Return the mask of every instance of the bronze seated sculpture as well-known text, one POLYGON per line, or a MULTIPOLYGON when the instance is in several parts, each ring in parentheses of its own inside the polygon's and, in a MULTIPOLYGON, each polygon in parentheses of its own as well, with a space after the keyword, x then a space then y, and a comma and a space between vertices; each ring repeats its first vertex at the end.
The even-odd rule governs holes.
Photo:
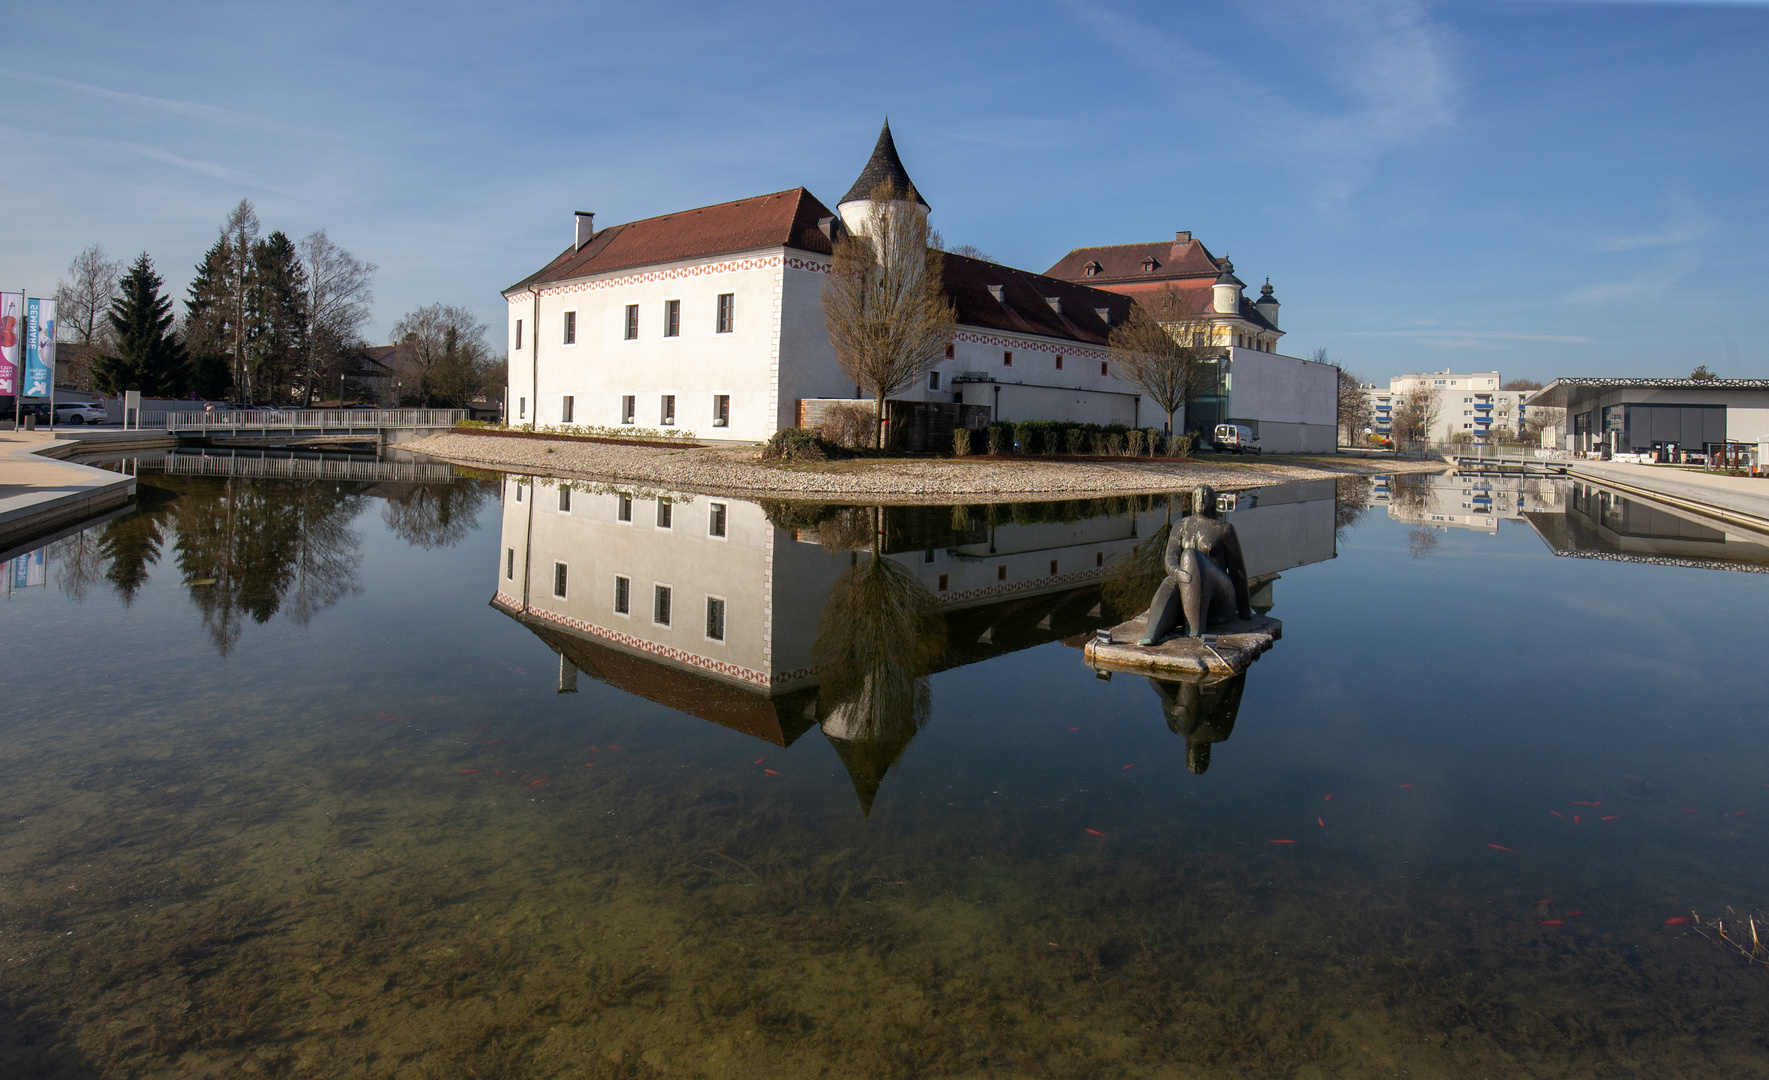
POLYGON ((1184 738, 1187 744, 1187 769, 1194 774, 1201 774, 1210 767, 1212 744, 1228 740, 1233 731, 1245 683, 1245 673, 1224 679, 1198 680, 1166 680, 1150 677, 1149 682, 1159 697, 1170 730, 1184 738))
POLYGON ((1215 491, 1208 485, 1200 485, 1193 490, 1193 511, 1174 528, 1164 553, 1165 578, 1151 601, 1146 632, 1138 645, 1154 646, 1182 625, 1188 637, 1201 638, 1210 623, 1253 619, 1247 575, 1240 543, 1233 525, 1217 516, 1215 491))

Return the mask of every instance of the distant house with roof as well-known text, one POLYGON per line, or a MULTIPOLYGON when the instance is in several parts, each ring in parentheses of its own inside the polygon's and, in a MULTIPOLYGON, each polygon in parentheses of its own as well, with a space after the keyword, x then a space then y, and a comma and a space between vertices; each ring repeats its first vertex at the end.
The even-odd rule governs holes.
MULTIPOLYGON (((705 436, 760 440, 800 422, 804 403, 863 396, 838 366, 824 323, 821 289, 843 230, 864 232, 876 184, 889 180, 908 206, 924 214, 930 209, 903 166, 887 123, 855 184, 832 211, 803 187, 597 229, 589 212, 575 215, 573 243, 541 269, 507 289, 510 374, 507 401, 510 422, 687 429, 705 436)), ((954 339, 922 384, 892 400, 987 407, 992 418, 1157 425, 1165 418, 1114 371, 1107 345, 1112 328, 1128 318, 1135 292, 1093 284, 1084 274, 1038 274, 952 253, 944 257, 944 286, 958 318, 954 339)), ((1276 343, 1275 300, 1269 326, 1257 306, 1229 332, 1276 343)), ((1312 448, 1331 450, 1330 435, 1312 448)))

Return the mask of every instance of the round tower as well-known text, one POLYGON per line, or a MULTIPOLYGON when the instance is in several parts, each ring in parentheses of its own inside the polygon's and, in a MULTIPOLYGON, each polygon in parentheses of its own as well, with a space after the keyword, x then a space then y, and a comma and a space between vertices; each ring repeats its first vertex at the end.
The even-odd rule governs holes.
POLYGON ((888 183, 899 194, 892 209, 913 209, 925 218, 930 209, 904 168, 897 152, 887 118, 868 162, 853 185, 836 207, 844 225, 851 233, 868 234, 873 211, 872 193, 881 183, 888 183))
POLYGON ((1227 315, 1238 315, 1242 289, 1245 285, 1235 275, 1232 261, 1225 255, 1221 263, 1221 271, 1213 287, 1213 310, 1216 314, 1227 315))
POLYGON ((1274 329, 1279 328, 1279 312, 1280 304, 1275 297, 1272 286, 1268 276, 1261 290, 1260 298, 1253 305, 1274 329))

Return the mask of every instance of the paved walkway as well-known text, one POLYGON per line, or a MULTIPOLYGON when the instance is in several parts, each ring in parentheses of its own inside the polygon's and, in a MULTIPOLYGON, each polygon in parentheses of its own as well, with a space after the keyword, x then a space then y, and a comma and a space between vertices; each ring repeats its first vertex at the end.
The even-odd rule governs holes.
POLYGON ((1688 469, 1598 461, 1575 461, 1570 463, 1570 474, 1614 486, 1623 491, 1631 488, 1651 497, 1659 497, 1732 523, 1761 531, 1769 528, 1769 479, 1729 476, 1688 469))
POLYGON ((127 502, 135 492, 135 478, 45 456, 38 451, 53 444, 48 431, 0 431, 0 550, 6 550, 41 534, 127 502))

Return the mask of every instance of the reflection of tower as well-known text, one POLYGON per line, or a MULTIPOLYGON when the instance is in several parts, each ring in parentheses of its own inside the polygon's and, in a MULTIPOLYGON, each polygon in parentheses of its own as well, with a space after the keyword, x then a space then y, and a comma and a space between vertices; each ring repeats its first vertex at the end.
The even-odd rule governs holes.
POLYGON ((1161 700, 1170 730, 1187 740, 1187 769, 1195 774, 1204 773, 1211 763, 1211 744, 1226 741, 1232 733, 1245 683, 1245 673, 1226 678, 1206 682, 1157 679, 1151 676, 1149 681, 1161 700))
MULTIPOLYGON (((884 779, 919 731, 921 725, 909 724, 890 734, 869 733, 857 723, 859 710, 845 703, 822 721, 822 730, 848 772, 864 816, 868 816, 884 779)), ((927 683, 922 679, 921 688, 925 691, 927 683)))

